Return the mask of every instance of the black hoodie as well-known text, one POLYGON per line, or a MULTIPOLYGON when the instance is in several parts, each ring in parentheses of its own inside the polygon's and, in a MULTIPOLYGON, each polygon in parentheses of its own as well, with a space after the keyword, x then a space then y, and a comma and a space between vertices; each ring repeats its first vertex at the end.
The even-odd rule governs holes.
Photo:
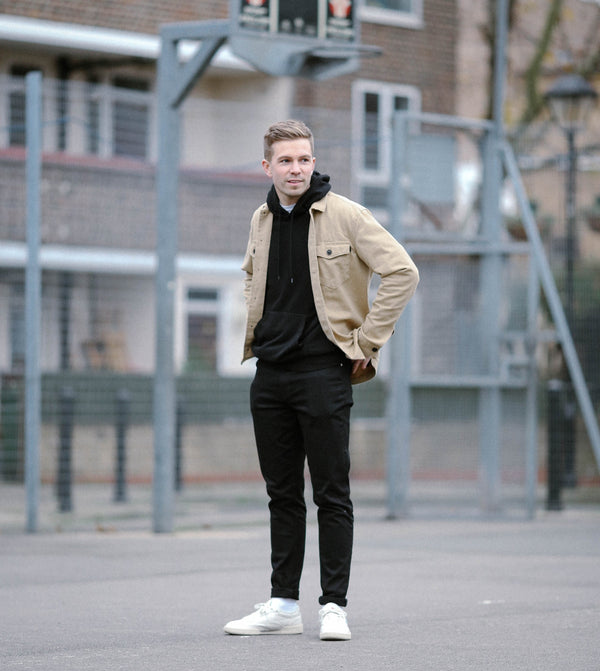
POLYGON ((329 176, 314 172, 308 189, 299 199, 290 214, 282 208, 274 186, 268 193, 267 204, 273 215, 273 225, 270 244, 265 301, 262 318, 255 328, 252 348, 259 361, 277 364, 291 370, 313 370, 342 362, 345 357, 338 347, 326 338, 317 317, 310 278, 308 251, 309 210, 311 205, 322 198, 330 191, 329 176))

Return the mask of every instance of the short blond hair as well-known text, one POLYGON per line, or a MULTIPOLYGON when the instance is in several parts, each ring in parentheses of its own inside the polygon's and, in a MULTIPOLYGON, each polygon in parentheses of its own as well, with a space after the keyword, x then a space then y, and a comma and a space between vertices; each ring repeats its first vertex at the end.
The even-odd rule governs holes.
POLYGON ((312 132, 302 121, 294 120, 287 120, 278 122, 270 126, 264 136, 264 160, 270 161, 273 154, 272 146, 275 142, 287 140, 300 139, 308 139, 311 146, 311 153, 314 154, 314 140, 312 132))

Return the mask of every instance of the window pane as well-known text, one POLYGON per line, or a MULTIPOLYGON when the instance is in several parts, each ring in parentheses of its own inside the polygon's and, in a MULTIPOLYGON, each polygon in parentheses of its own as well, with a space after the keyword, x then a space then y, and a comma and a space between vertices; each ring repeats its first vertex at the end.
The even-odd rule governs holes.
POLYGON ((394 99, 394 111, 405 111, 409 109, 409 99, 404 96, 396 96, 394 99))
MULTIPOLYGON (((9 96, 9 146, 25 146, 26 142, 26 135, 25 126, 26 122, 25 115, 26 106, 25 85, 24 80, 22 84, 23 91, 12 91, 9 96)), ((27 74, 36 68, 24 65, 13 65, 10 70, 11 76, 17 78, 24 78, 27 74)))
MULTIPOLYGON (((147 104, 128 101, 128 99, 115 101, 113 108, 113 133, 114 155, 145 159, 147 154, 147 137, 149 113, 147 104)), ((119 77, 114 80, 114 87, 138 91, 148 91, 148 85, 145 81, 132 78, 119 77)))
POLYGON ((9 128, 9 146, 25 146, 26 141, 25 132, 25 93, 19 92, 11 92, 9 99, 10 117, 9 128))
POLYGON ((87 151, 92 154, 98 154, 100 147, 99 136, 100 138, 100 104, 98 98, 98 84, 97 80, 90 78, 87 85, 86 108, 87 120, 86 129, 87 151))
POLYGON ((148 111, 147 106, 123 102, 115 102, 113 110, 114 148, 114 154, 118 156, 125 156, 144 159, 146 155, 146 134, 148 122, 148 111))
POLYGON ((364 167, 370 169, 377 169, 379 165, 379 95, 368 92, 365 96, 364 125, 365 135, 363 139, 364 153, 364 167))
POLYGON ((24 320, 25 306, 25 294, 24 283, 20 282, 15 282, 10 285, 11 291, 9 301, 9 328, 11 355, 11 371, 21 373, 24 371, 25 359, 25 324, 24 320))
POLYGON ((373 7, 395 11, 410 12, 413 10, 413 0, 366 0, 365 5, 369 7, 373 7))
POLYGON ((189 300, 218 301, 218 291, 214 289, 194 288, 189 288, 187 292, 187 296, 189 300))

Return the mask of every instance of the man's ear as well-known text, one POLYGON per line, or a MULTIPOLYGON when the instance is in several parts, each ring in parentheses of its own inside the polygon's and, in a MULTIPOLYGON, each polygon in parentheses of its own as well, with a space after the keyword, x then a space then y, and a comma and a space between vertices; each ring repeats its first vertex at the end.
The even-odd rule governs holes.
POLYGON ((272 177, 272 173, 271 169, 270 164, 266 159, 262 159, 262 167, 266 175, 271 178, 272 177))

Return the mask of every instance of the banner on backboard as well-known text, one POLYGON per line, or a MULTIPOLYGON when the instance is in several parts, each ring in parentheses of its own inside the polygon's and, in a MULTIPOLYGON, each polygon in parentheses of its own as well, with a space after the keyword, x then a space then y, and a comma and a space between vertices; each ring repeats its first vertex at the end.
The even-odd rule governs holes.
POLYGON ((240 0, 239 14, 237 20, 240 28, 262 31, 271 32, 271 0, 240 0))
POLYGON ((355 18, 354 20, 355 1, 351 0, 330 0, 327 3, 327 14, 324 38, 331 40, 336 40, 353 41, 355 38, 355 18))
POLYGON ((356 41, 355 0, 235 0, 239 3, 237 7, 237 28, 286 35, 295 35, 329 41, 356 41))

